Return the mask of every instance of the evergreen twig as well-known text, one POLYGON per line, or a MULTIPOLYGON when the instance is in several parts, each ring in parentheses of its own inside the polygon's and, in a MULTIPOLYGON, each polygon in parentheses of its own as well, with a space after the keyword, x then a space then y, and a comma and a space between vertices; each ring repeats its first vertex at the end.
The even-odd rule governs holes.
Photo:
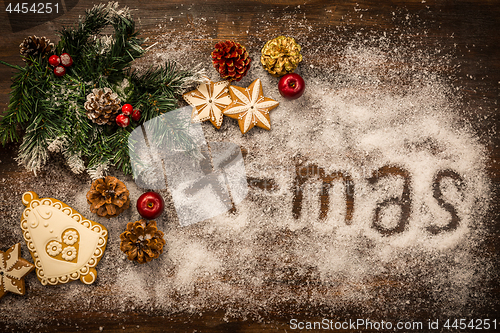
MULTIPOLYGON (((108 87, 120 94, 123 103, 127 102, 141 109, 142 115, 139 123, 143 123, 177 107, 178 99, 182 93, 182 87, 191 77, 190 72, 178 70, 174 62, 166 62, 164 66, 152 67, 140 73, 131 69, 131 63, 145 53, 128 8, 119 8, 117 3, 111 2, 107 4, 100 4, 87 11, 74 27, 64 27, 59 32, 60 40, 55 49, 56 54, 69 53, 74 61, 73 66, 68 69, 66 75, 60 78, 55 77, 46 56, 30 57, 24 67, 13 65, 0 61, 1 64, 12 67, 15 71, 8 111, 0 122, 0 142, 4 145, 9 142, 16 142, 22 140, 18 155, 18 162, 35 173, 45 165, 51 151, 58 151, 62 153, 72 170, 77 173, 86 168, 89 173, 95 174, 112 164, 127 174, 131 173, 128 139, 137 122, 125 130, 116 126, 99 126, 88 119, 83 105, 92 89, 108 87), (114 34, 110 36, 101 34, 108 25, 114 27, 114 34), (24 133, 23 137, 18 133, 24 133)), ((177 139, 179 144, 191 145, 189 137, 179 131, 177 139)))

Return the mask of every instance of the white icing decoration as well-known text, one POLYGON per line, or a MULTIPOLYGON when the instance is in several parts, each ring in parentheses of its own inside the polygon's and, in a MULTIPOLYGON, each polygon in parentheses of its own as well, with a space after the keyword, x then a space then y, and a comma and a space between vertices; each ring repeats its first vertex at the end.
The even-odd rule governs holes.
POLYGON ((12 283, 12 279, 4 278, 3 279, 2 284, 4 287, 4 291, 7 291, 15 293, 20 294, 22 293, 21 289, 19 289, 12 283))
POLYGON ((70 261, 74 260, 77 256, 77 252, 76 248, 72 246, 67 246, 69 247, 65 247, 62 253, 62 256, 64 260, 70 261))
POLYGON ((43 214, 39 215, 44 219, 47 220, 48 218, 49 220, 52 215, 52 212, 50 211, 45 211, 45 214, 41 215, 43 214))
POLYGON ((39 219, 40 215, 38 211, 31 211, 35 213, 29 215, 28 218, 28 223, 29 223, 31 228, 33 229, 37 227, 39 224, 39 219))
POLYGON ((54 256, 54 257, 60 254, 62 250, 62 245, 60 242, 56 241, 51 241, 47 246, 47 252, 50 256, 54 256))
POLYGON ((23 194, 22 200, 24 205, 27 206, 34 198, 33 193, 31 192, 27 192, 23 194), (27 196, 28 198, 28 199, 26 198, 27 196))
POLYGON ((86 276, 90 275, 92 277, 91 281, 82 280, 83 283, 87 284, 91 284, 95 281, 96 277, 94 273, 92 272, 91 272, 86 276))
POLYGON ((21 223, 24 238, 28 248, 32 253, 35 263, 37 275, 43 285, 53 285, 79 279, 83 281, 95 280, 95 273, 91 272, 90 267, 95 267, 103 253, 103 249, 106 245, 107 230, 94 222, 86 219, 69 207, 64 207, 61 203, 50 198, 34 199, 37 194, 23 194, 23 203, 29 206, 25 209, 21 223), (48 245, 52 242, 59 242, 62 247, 61 254, 53 256, 48 253, 48 245), (46 216, 51 228, 36 228, 32 222, 41 218, 42 213, 46 216), (29 197, 33 199, 28 201, 29 197))
POLYGON ((63 239, 64 243, 68 245, 72 245, 76 243, 78 239, 78 235, 76 231, 72 230, 67 230, 63 235, 63 239))
MULTIPOLYGON (((11 269, 12 267, 17 261, 18 260, 17 253, 19 245, 20 244, 15 244, 14 246, 14 250, 11 252, 14 252, 14 255, 9 255, 8 254, 7 259, 4 264, 3 261, 3 259, 2 261, 2 267, 6 267, 5 268, 7 271, 11 269)), ((4 257, 2 254, 2 259, 4 257)))

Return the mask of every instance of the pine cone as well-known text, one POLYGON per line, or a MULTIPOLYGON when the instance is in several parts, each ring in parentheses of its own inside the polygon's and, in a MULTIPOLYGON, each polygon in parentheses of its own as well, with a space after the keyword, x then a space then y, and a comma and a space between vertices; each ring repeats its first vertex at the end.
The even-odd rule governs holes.
POLYGON ((220 42, 215 45, 215 49, 211 54, 214 66, 219 73, 222 79, 232 81, 240 81, 247 73, 250 67, 251 60, 244 46, 242 46, 238 43, 229 40, 225 42, 220 42))
POLYGON ((115 120, 121 109, 121 102, 117 94, 112 91, 111 89, 107 87, 103 89, 93 89, 93 92, 87 95, 87 100, 84 105, 86 112, 87 117, 95 123, 99 125, 111 125, 115 124, 115 120))
POLYGON ((120 236, 121 241, 120 248, 127 256, 129 260, 135 261, 139 263, 143 263, 148 262, 155 258, 158 258, 163 251, 163 247, 167 242, 163 239, 164 233, 157 229, 156 221, 150 221, 148 224, 146 220, 142 219, 135 222, 129 222, 125 231, 120 236))
POLYGON ((265 69, 273 76, 278 77, 293 72, 298 65, 302 60, 302 56, 300 53, 301 49, 300 45, 296 43, 295 39, 291 37, 280 36, 267 42, 261 51, 261 62, 265 69))
POLYGON ((93 182, 90 190, 87 194, 87 200, 90 205, 90 209, 92 213, 95 213, 99 216, 108 218, 115 217, 125 210, 129 208, 130 204, 129 192, 123 182, 114 177, 108 176, 103 179, 98 179, 93 182))
MULTIPOLYGON (((37 37, 34 35, 26 38, 24 40, 19 46, 20 48, 20 54, 24 57, 32 56, 33 57, 40 55, 44 56, 49 54, 53 50, 54 44, 49 42, 51 41, 43 37, 37 37)), ((25 61, 31 62, 25 58, 22 59, 25 61)))

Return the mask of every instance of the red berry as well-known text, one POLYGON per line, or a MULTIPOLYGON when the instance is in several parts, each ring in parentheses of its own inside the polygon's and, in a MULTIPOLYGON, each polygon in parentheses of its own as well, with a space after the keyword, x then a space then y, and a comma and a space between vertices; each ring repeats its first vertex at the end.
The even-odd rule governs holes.
POLYGON ((73 63, 73 61, 71 57, 68 53, 62 53, 60 57, 61 64, 66 67, 70 67, 73 63))
POLYGON ((66 73, 66 71, 65 67, 61 66, 58 66, 54 68, 54 72, 55 76, 60 77, 64 76, 66 73))
POLYGON ((124 104, 122 107, 122 112, 123 114, 128 116, 132 114, 133 110, 133 106, 130 104, 124 104))
POLYGON ((56 55, 51 55, 53 56, 50 56, 48 61, 51 66, 56 67, 61 63, 60 57, 56 55))
POLYGON ((121 114, 116 117, 116 121, 117 125, 123 127, 123 128, 127 127, 130 123, 130 121, 129 117, 123 114, 121 114))
POLYGON ((133 120, 137 122, 138 121, 139 121, 141 117, 141 113, 140 110, 136 109, 135 109, 132 114, 132 116, 131 116, 133 120))

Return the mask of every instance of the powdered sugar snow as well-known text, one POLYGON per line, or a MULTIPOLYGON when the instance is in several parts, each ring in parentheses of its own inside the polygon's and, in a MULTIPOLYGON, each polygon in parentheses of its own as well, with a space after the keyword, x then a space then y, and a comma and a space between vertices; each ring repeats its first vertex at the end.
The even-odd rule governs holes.
MULTIPOLYGON (((306 79, 307 91, 301 99, 288 101, 280 97, 276 83, 260 66, 254 65, 250 74, 237 85, 246 86, 257 77, 263 81, 264 95, 277 99, 282 104, 271 112, 272 128, 269 132, 257 129, 241 136, 235 122, 227 118, 219 132, 208 124, 202 125, 207 141, 231 141, 246 149, 245 166, 248 177, 271 180, 277 185, 273 190, 252 187, 248 196, 236 209, 236 214, 227 213, 184 229, 173 228, 168 254, 164 258, 170 258, 171 276, 156 275, 156 305, 169 310, 158 298, 167 299, 179 291, 183 295, 176 308, 193 311, 223 307, 228 313, 241 315, 261 313, 292 301, 298 306, 314 307, 325 305, 333 312, 338 308, 360 308, 373 312, 408 303, 408 290, 427 296, 418 302, 454 299, 440 310, 445 313, 460 313, 469 300, 468 287, 477 283, 483 277, 471 273, 484 263, 473 254, 484 231, 481 223, 488 206, 489 182, 485 172, 486 151, 472 130, 455 115, 460 101, 450 83, 437 73, 430 71, 435 61, 446 62, 446 56, 434 58, 428 53, 412 54, 412 49, 403 43, 389 54, 385 50, 387 37, 374 38, 366 45, 358 40, 350 42, 340 52, 337 70, 329 73, 302 64, 297 71, 306 79), (405 81, 387 82, 384 71, 395 62, 401 62, 405 81), (326 175, 337 174, 328 191, 325 214, 320 197, 326 175), (380 289, 395 297, 382 306, 377 300, 380 289), (297 176, 306 169, 310 171, 300 188, 296 188, 297 176), (354 203, 349 220, 346 199, 350 194, 354 203), (298 288, 310 296, 298 295, 292 281, 304 285, 298 288), (413 69, 409 62, 418 59, 424 68, 413 69), (385 288, 384 284, 400 284, 399 288, 385 288), (302 193, 301 202, 296 199, 297 190, 302 193), (445 285, 448 289, 444 296, 439 293, 445 285), (298 205, 301 209, 299 216, 293 214, 298 205)), ((253 59, 259 59, 259 52, 253 52, 253 59)), ((203 57, 206 68, 211 64, 203 57)))

